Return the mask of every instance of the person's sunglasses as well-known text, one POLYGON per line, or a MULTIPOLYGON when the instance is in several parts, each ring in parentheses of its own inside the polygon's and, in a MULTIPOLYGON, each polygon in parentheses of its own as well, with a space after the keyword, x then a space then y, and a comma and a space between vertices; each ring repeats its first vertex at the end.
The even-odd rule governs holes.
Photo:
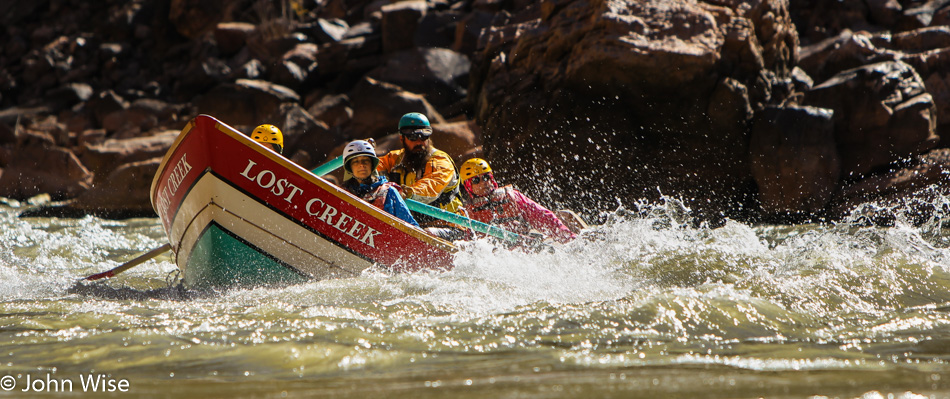
POLYGON ((413 129, 405 129, 401 131, 402 136, 409 140, 416 141, 422 141, 429 138, 431 133, 425 131, 421 131, 413 129))
POLYGON ((472 184, 478 184, 484 181, 486 181, 490 180, 490 176, 487 174, 477 176, 473 177, 470 179, 472 184))
POLYGON ((407 140, 414 141, 423 141, 427 139, 430 136, 422 133, 410 133, 408 134, 403 134, 403 138, 404 136, 407 140))

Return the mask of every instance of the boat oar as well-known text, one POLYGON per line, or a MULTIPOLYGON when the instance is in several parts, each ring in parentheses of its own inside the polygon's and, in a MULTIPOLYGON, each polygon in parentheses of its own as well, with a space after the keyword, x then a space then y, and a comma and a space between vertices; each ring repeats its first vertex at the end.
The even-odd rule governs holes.
POLYGON ((84 278, 83 280, 90 281, 98 280, 99 279, 112 277, 144 262, 170 249, 170 245, 167 243, 133 259, 119 266, 104 272, 94 274, 84 278))
POLYGON ((328 174, 343 166, 343 155, 341 155, 315 168, 311 171, 314 175, 321 176, 328 174))
POLYGON ((530 240, 531 239, 509 231, 504 229, 481 222, 410 199, 406 199, 405 201, 409 209, 413 211, 448 222, 472 229, 478 232, 490 235, 510 242, 517 243, 530 240))

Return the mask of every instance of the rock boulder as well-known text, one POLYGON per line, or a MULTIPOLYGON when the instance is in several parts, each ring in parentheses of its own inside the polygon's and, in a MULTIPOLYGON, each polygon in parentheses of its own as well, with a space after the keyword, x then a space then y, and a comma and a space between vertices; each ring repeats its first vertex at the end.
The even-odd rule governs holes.
POLYGON ((669 195, 702 200, 689 201, 699 212, 742 207, 754 186, 748 165, 748 127, 753 109, 783 100, 797 53, 797 36, 783 1, 696 2, 692 1, 562 0, 531 5, 501 25, 492 26, 482 35, 470 86, 478 123, 483 127, 485 154, 503 175, 534 196, 548 195, 553 202, 579 209, 616 206, 618 199, 623 202, 669 195), (585 192, 581 195, 563 196, 562 192, 585 192))

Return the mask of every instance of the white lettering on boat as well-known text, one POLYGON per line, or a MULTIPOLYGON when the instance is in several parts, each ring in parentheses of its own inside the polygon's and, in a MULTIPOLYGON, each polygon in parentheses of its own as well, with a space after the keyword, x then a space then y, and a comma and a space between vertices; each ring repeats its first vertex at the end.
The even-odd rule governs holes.
POLYGON ((159 193, 157 202, 160 215, 164 216, 167 212, 170 205, 171 197, 173 197, 179 188, 181 183, 192 169, 192 167, 186 160, 187 153, 184 153, 170 173, 162 189, 159 193))
MULTIPOLYGON (((321 198, 312 198, 306 204, 305 210, 308 214, 315 217, 320 221, 358 240, 371 247, 376 248, 374 238, 381 233, 349 215, 326 203, 321 198)), ((255 172, 256 161, 248 160, 248 164, 240 175, 255 183, 261 188, 269 189, 271 193, 277 196, 283 196, 285 192, 290 192, 282 198, 289 203, 293 203, 293 196, 304 191, 284 179, 279 179, 275 172, 265 169, 255 172)))
POLYGON ((270 192, 275 195, 280 196, 289 188, 290 190, 289 194, 283 198, 286 202, 291 203, 294 196, 303 190, 292 184, 286 179, 277 179, 275 173, 269 170, 263 170, 251 177, 251 170, 257 163, 248 159, 248 164, 244 171, 240 175, 256 183, 261 187, 267 189, 271 189, 270 192))
POLYGON ((354 238, 359 239, 359 237, 357 231, 362 227, 366 227, 362 223, 356 220, 354 220, 354 224, 353 225, 347 233, 347 235, 348 235, 354 238))
POLYGON ((334 224, 334 227, 340 230, 345 232, 344 228, 343 230, 343 225, 345 225, 347 221, 352 220, 354 219, 345 214, 341 214, 341 215, 336 224, 334 224))
POLYGON ((318 218, 328 224, 332 224, 332 217, 336 215, 337 213, 337 209, 331 206, 327 206, 324 211, 322 215, 318 218))
POLYGON ((286 189, 290 188, 291 190, 287 197, 284 198, 285 201, 292 203, 292 197, 297 193, 302 191, 301 189, 290 183, 289 183, 287 179, 280 179, 276 181, 271 193, 278 196, 282 196, 286 189))
POLYGON ((276 182, 276 177, 272 171, 264 170, 260 173, 259 173, 256 179, 259 185, 263 188, 271 188, 276 182), (265 179, 269 179, 267 183, 264 183, 265 179))
POLYGON ((334 207, 326 203, 319 198, 313 198, 307 202, 305 210, 310 215, 340 231, 358 240, 371 247, 376 248, 374 239, 380 232, 362 223, 345 213, 340 212, 334 207), (357 232, 361 227, 366 229, 361 237, 357 232), (335 224, 332 218, 338 214, 340 215, 335 224), (347 224, 352 221, 352 225, 347 224))
POLYGON ((375 236, 381 234, 380 232, 366 226, 367 230, 363 237, 359 239, 362 242, 374 248, 375 248, 374 239, 375 236))

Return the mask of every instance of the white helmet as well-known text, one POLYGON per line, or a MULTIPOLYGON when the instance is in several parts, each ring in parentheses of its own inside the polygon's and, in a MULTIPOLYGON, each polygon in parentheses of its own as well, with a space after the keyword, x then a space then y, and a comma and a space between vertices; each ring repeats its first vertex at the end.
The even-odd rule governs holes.
POLYGON ((349 165, 350 160, 362 156, 366 156, 370 157, 373 163, 372 170, 375 170, 379 162, 379 158, 376 156, 374 144, 374 140, 370 139, 368 140, 355 140, 346 145, 343 152, 344 160, 344 169, 348 172, 353 173, 349 165))

